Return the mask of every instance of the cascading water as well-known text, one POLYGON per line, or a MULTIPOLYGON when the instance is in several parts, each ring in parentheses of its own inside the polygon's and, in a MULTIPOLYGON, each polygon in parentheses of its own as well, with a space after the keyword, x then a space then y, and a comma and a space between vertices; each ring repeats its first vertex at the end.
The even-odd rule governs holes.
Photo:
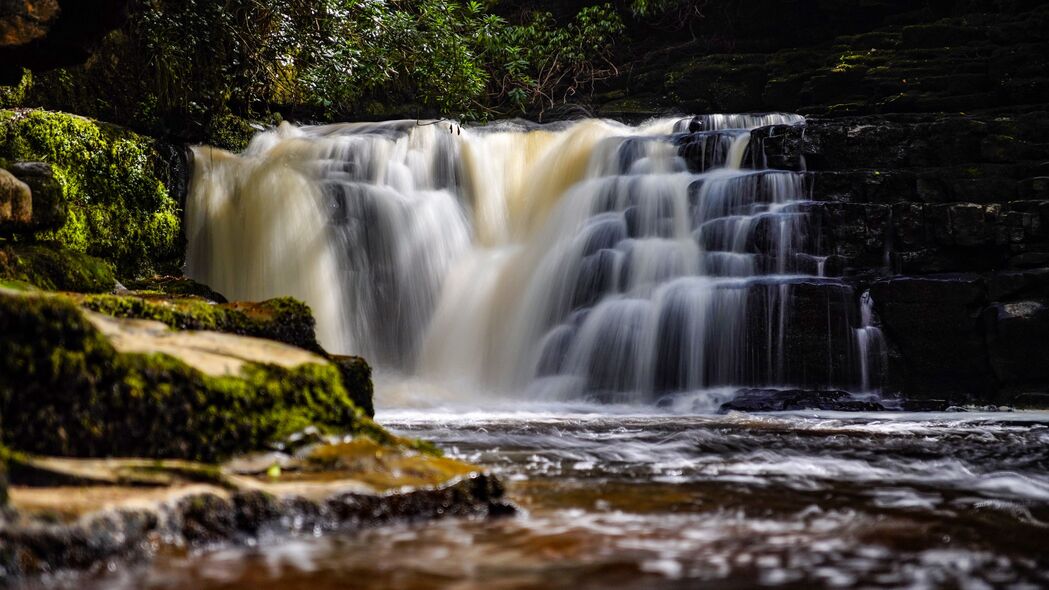
POLYGON ((320 341, 333 352, 361 354, 381 368, 474 391, 524 394, 530 398, 647 402, 667 394, 737 386, 780 386, 876 388, 880 335, 849 285, 825 275, 807 212, 804 173, 764 169, 749 132, 758 126, 804 124, 796 115, 720 115, 654 121, 635 128, 599 119, 543 126, 512 122, 471 129, 446 122, 399 122, 294 128, 289 125, 258 135, 241 157, 206 148, 197 149, 193 187, 187 207, 188 275, 233 298, 300 297, 314 308, 320 341))

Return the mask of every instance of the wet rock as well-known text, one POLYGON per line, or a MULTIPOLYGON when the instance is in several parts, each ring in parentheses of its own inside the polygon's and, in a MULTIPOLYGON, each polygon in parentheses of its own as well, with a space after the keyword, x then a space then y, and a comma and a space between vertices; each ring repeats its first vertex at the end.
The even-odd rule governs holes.
POLYGON ((0 583, 48 572, 89 569, 116 560, 148 559, 161 544, 200 546, 250 542, 261 534, 318 533, 337 530, 345 531, 397 521, 431 519, 454 516, 490 517, 514 514, 515 508, 504 501, 501 482, 472 465, 411 451, 403 447, 380 445, 365 437, 355 437, 351 443, 314 447, 280 476, 236 474, 213 466, 183 462, 135 459, 75 460, 20 455, 17 460, 51 474, 51 479, 25 480, 25 471, 15 474, 11 506, 0 518, 0 583), (116 474, 147 479, 111 479, 116 474), (91 479, 74 479, 85 473, 95 474, 91 479), (215 474, 202 480, 203 473, 215 474))
POLYGON ((858 399, 848 392, 835 390, 809 390, 745 389, 737 392, 734 399, 721 405, 718 412, 727 413, 732 411, 747 412, 768 412, 814 410, 835 411, 882 411, 886 409, 883 405, 875 401, 858 399))
POLYGON ((986 310, 985 315, 990 362, 996 378, 1006 388, 1018 388, 1043 385, 1049 382, 1049 304, 1044 301, 1019 301, 1008 303, 995 303, 986 310))
POLYGON ((374 396, 371 366, 362 357, 334 355, 329 359, 339 370, 342 377, 343 385, 350 396, 354 404, 370 417, 374 417, 375 412, 373 401, 374 396))
POLYGON ((876 281, 871 288, 871 293, 885 333, 896 348, 890 359, 890 379, 897 390, 916 396, 944 396, 955 399, 973 397, 992 398, 997 391, 988 358, 988 351, 980 316, 986 303, 986 286, 982 277, 971 275, 938 275, 926 277, 904 277, 876 281))
POLYGON ((746 296, 747 314, 743 327, 749 347, 744 352, 748 378, 760 383, 785 383, 814 389, 852 386, 854 371, 852 352, 853 324, 857 316, 855 294, 851 286, 832 280, 811 279, 805 280, 760 282, 749 287, 746 296), (780 356, 773 356, 769 342, 777 343, 774 349, 780 351, 780 356))

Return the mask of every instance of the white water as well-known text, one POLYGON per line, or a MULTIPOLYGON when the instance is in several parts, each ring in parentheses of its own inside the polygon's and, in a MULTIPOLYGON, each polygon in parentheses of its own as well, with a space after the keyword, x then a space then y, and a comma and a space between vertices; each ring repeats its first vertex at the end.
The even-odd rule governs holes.
POLYGON ((859 303, 848 286, 823 276, 822 259, 811 248, 802 173, 743 169, 750 145, 750 128, 803 122, 798 116, 771 114, 656 120, 636 128, 598 119, 542 127, 508 122, 472 130, 453 123, 409 121, 296 128, 287 125, 259 135, 240 157, 208 148, 198 149, 186 223, 189 242, 187 274, 235 300, 290 295, 307 301, 318 319, 318 338, 330 351, 363 355, 387 373, 459 398, 472 392, 547 400, 594 399, 607 402, 647 402, 665 394, 741 386, 875 387, 870 364, 875 328, 867 316, 855 326, 859 303), (827 349, 816 365, 791 351, 807 345, 796 337, 806 329, 826 335, 827 349), (794 309, 797 289, 827 299, 816 318, 794 309))

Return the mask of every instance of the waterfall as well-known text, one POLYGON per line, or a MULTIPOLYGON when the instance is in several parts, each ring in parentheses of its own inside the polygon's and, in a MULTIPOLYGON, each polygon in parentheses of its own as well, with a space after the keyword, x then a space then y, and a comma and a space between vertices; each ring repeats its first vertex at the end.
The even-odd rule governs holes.
POLYGON ((198 147, 191 193, 186 207, 187 275, 237 300, 294 295, 314 308, 320 342, 332 352, 364 355, 381 370, 472 390, 540 399, 645 402, 670 394, 736 386, 872 387, 872 360, 881 339, 849 283, 826 275, 811 223, 803 172, 764 169, 749 136, 756 127, 805 124, 796 114, 706 116, 656 120, 636 127, 595 119, 542 126, 514 121, 472 128, 441 120, 278 128, 258 135, 241 155, 198 147))

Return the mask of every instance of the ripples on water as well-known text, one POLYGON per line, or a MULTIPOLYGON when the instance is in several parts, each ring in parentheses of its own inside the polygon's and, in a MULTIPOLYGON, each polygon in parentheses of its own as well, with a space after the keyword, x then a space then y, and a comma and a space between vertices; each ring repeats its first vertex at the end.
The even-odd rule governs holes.
POLYGON ((1049 413, 957 414, 804 414, 704 416, 645 415, 567 406, 535 412, 390 411, 379 419, 401 432, 439 442, 451 455, 489 466, 507 482, 512 499, 524 510, 521 517, 492 521, 449 520, 431 524, 401 525, 324 538, 263 539, 256 547, 159 556, 154 565, 123 570, 76 586, 139 588, 216 588, 271 587, 286 589, 369 588, 671 588, 775 586, 798 587, 1049 587, 1049 413))

